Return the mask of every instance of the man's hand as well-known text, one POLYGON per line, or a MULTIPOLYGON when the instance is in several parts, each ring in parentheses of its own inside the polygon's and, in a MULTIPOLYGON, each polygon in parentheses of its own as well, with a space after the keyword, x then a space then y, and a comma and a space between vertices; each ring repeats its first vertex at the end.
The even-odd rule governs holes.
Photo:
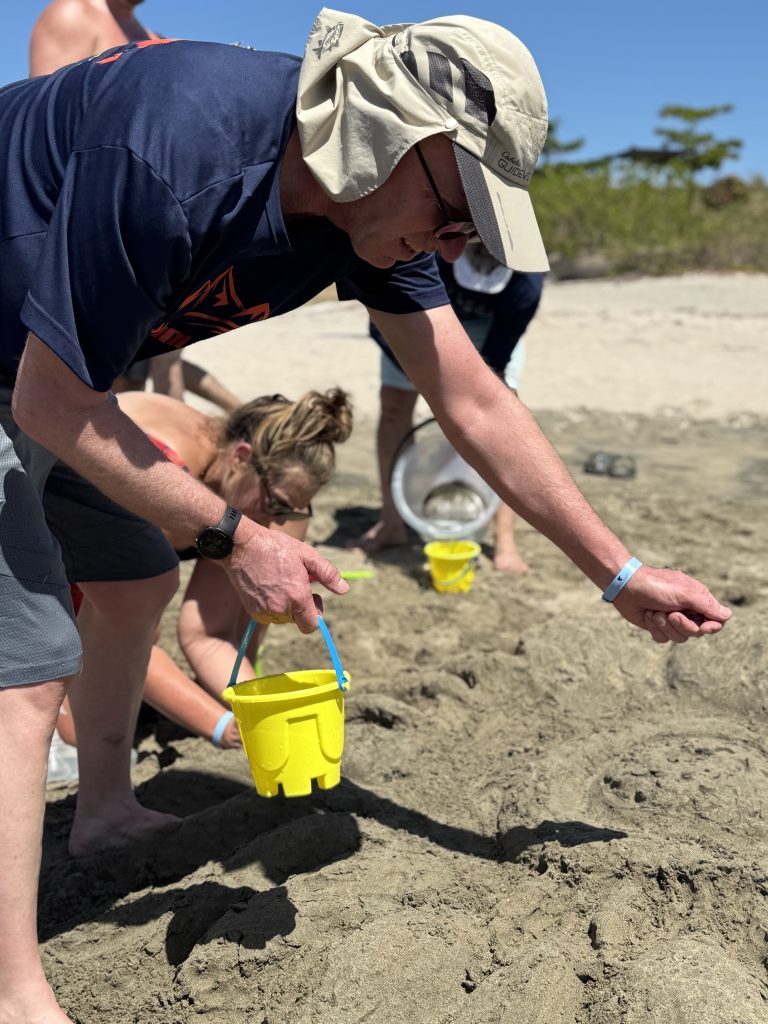
POLYGON ((302 633, 309 633, 317 628, 317 618, 322 609, 322 599, 311 591, 310 582, 315 579, 333 593, 341 595, 349 591, 349 584, 341 578, 339 570, 310 546, 277 531, 260 528, 244 519, 238 532, 244 528, 245 540, 237 543, 230 558, 222 562, 248 613, 262 622, 281 622, 294 621, 302 633))
POLYGON ((683 643, 690 639, 719 633, 732 614, 731 610, 721 604, 701 582, 679 571, 641 566, 613 602, 622 616, 634 625, 647 630, 657 643, 683 643))

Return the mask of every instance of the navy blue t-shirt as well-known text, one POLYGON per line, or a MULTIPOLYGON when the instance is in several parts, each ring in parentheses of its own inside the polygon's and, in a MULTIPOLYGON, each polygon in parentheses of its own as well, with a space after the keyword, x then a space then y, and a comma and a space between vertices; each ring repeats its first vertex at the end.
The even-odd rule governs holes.
POLYGON ((343 295, 385 312, 406 313, 448 303, 432 257, 422 256, 384 271, 366 264, 353 253, 348 236, 322 217, 282 220, 278 172, 294 124, 299 58, 213 43, 162 40, 130 45, 62 69, 52 75, 13 84, 0 91, 0 375, 14 377, 28 328, 36 334, 89 386, 104 391, 133 360, 168 351, 296 308, 335 281, 343 295))

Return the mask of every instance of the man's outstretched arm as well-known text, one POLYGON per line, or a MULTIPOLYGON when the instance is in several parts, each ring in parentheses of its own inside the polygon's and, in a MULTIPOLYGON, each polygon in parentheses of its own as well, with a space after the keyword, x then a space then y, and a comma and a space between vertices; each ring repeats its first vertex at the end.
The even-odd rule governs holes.
MULTIPOLYGON (((449 305, 426 311, 402 315, 369 311, 409 376, 428 403, 449 440, 506 503, 555 544, 604 592, 633 554, 596 514, 523 403, 488 369, 472 345, 449 305)), ((677 642, 718 632, 731 614, 699 581, 678 572, 641 566, 614 600, 615 607, 630 622, 649 631, 656 642, 677 642)))

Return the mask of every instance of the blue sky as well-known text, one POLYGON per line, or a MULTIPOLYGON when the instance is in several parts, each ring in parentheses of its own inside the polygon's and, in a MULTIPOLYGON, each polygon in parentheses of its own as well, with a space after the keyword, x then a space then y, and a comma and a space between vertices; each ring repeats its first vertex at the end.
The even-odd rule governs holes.
MULTIPOLYGON (((578 154, 586 158, 620 151, 631 145, 654 145, 658 110, 667 103, 702 107, 731 102, 734 112, 707 123, 719 137, 735 137, 744 140, 741 158, 723 168, 732 174, 768 176, 768 132, 766 128, 766 100, 768 96, 768 61, 765 50, 768 33, 768 3, 764 0, 731 0, 726 4, 705 0, 648 0, 638 3, 614 0, 517 4, 508 0, 439 0, 427 2, 351 0, 337 5, 379 23, 422 20, 448 13, 468 13, 501 23, 524 41, 537 61, 549 97, 550 117, 560 120, 560 137, 565 140, 584 137, 587 145, 578 154)), ((308 31, 321 4, 295 0, 285 3, 261 3, 256 0, 147 0, 137 9, 143 22, 162 35, 246 43, 260 48, 302 53, 308 31)), ((28 0, 6 5, 0 37, 0 81, 7 82, 26 76, 29 32, 46 3, 28 0)))

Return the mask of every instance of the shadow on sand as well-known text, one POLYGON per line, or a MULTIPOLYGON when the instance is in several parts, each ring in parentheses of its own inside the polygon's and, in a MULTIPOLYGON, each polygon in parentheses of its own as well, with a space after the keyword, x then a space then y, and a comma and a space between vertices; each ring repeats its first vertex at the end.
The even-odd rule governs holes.
MULTIPOLYGON (((169 954, 176 963, 191 940, 183 911, 199 886, 166 889, 211 861, 225 864, 228 872, 254 865, 254 884, 263 879, 280 888, 292 874, 318 870, 322 865, 354 855, 362 843, 357 819, 373 819, 390 828, 416 835, 446 850, 499 863, 517 859, 525 849, 550 841, 569 846, 620 839, 627 834, 578 822, 543 822, 535 828, 516 827, 497 837, 450 825, 379 795, 346 779, 334 790, 299 799, 262 799, 247 785, 197 771, 175 770, 161 773, 138 789, 138 796, 146 806, 180 815, 183 821, 159 834, 84 859, 72 860, 61 849, 61 834, 68 830, 74 811, 74 795, 48 805, 40 890, 40 928, 42 941, 105 913, 117 901, 134 892, 164 888, 162 892, 151 891, 114 912, 114 918, 137 924, 173 910, 174 922, 169 954)), ((285 891, 233 888, 206 880, 205 920, 216 921, 245 900, 249 907, 255 895, 275 910, 276 927, 285 927, 292 912, 285 891)))

